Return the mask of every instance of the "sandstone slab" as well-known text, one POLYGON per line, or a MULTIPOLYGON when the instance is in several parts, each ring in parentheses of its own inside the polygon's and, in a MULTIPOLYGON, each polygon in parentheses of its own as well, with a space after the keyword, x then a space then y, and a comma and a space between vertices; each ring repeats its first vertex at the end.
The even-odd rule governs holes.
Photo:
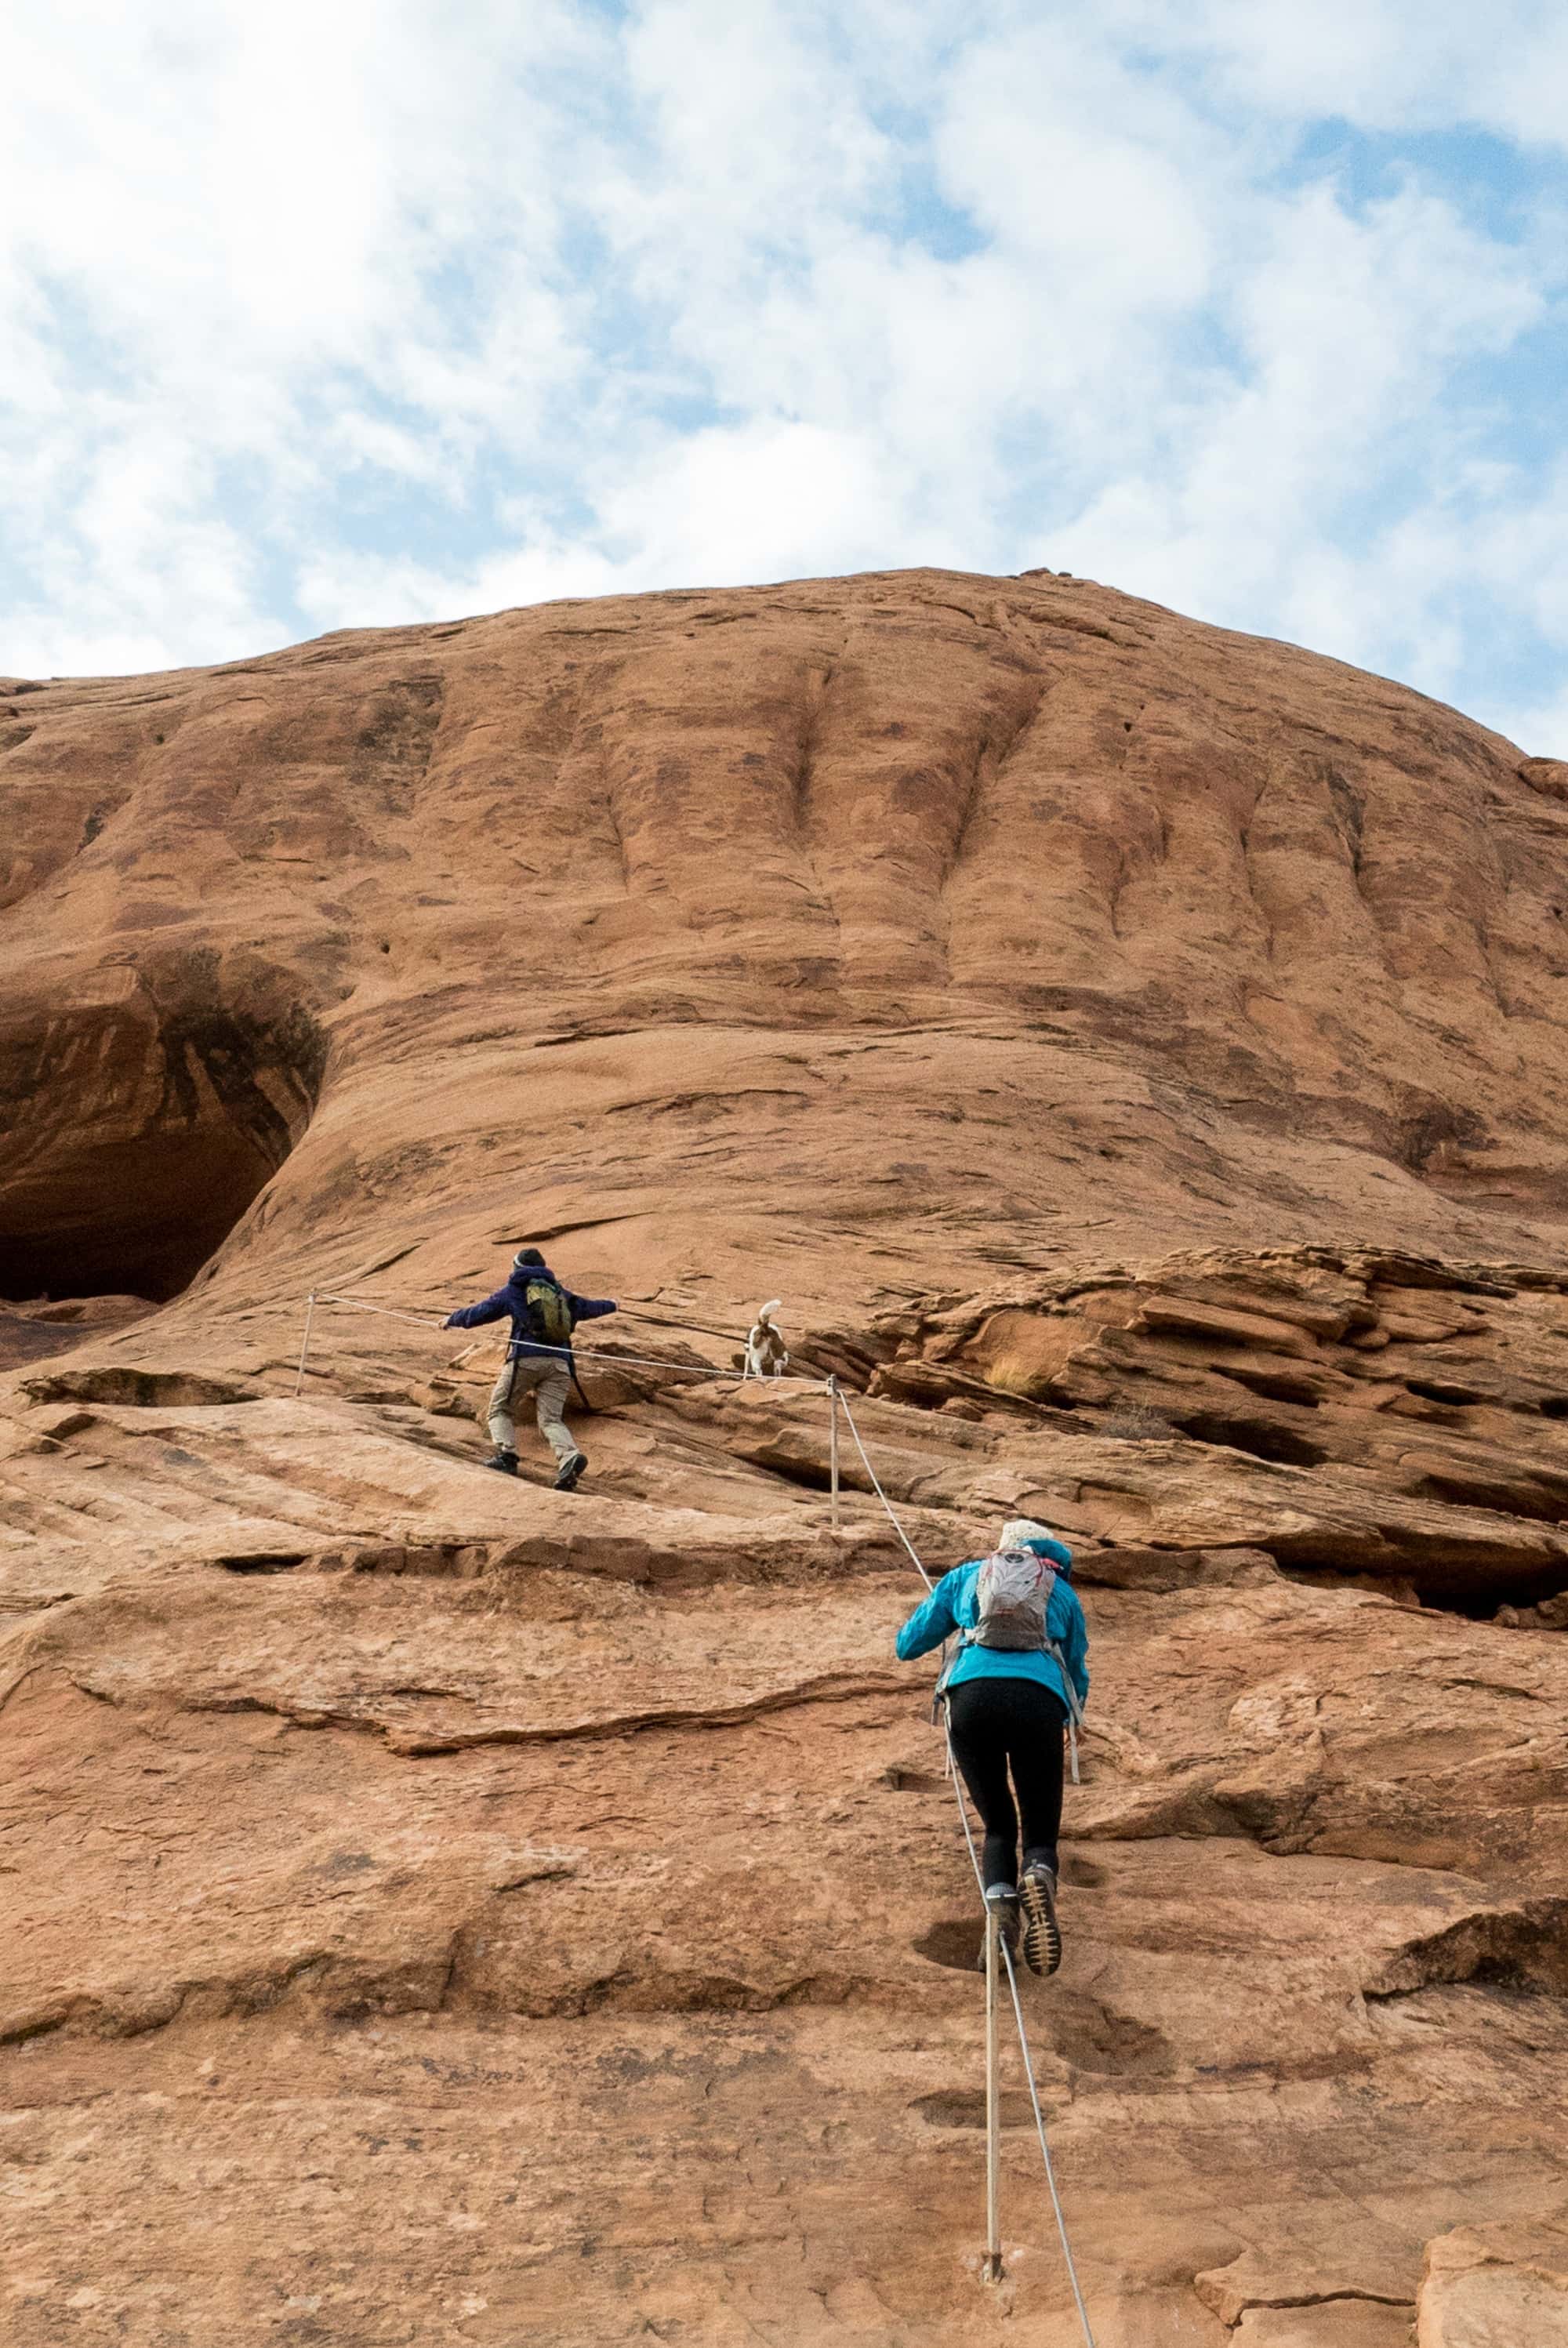
POLYGON ((921 1581, 872 1479, 931 1572, 984 1550, 1008 1514, 1046 1515, 1078 1551, 1095 1683, 1063 1849, 1064 1968, 1022 1993, 1076 2253, 1099 2348, 1492 2348, 1554 2338, 1567 2199, 1568 1646, 1568 1007, 1557 770, 1400 687, 1073 581, 924 572, 543 607, 440 627, 346 634, 210 672, 39 684, 0 767, 0 1932, 3 2333, 20 2348, 777 2342, 898 2348, 1073 2333, 1022 2070, 1003 2079, 1004 2283, 982 2286, 981 2043, 975 1889, 923 1670, 891 1653, 921 1581), (624 1314, 583 1332, 580 1490, 559 1496, 530 1428, 515 1484, 481 1468, 495 1334, 441 1330, 528 1239, 624 1314), (743 1331, 775 1294, 801 1385, 738 1381, 743 1331), (833 1524, 829 1375, 847 1398, 833 1524))

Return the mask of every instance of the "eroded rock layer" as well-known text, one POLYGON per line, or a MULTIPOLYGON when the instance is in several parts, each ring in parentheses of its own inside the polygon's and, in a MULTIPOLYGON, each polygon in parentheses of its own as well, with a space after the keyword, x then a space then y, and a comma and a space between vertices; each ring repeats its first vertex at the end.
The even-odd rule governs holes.
POLYGON ((779 1294, 797 1370, 841 1378, 877 1478, 933 1570, 975 1552, 1006 1513, 1047 1516, 1078 1552, 1096 1686, 1065 1842, 1063 1972, 1026 1988, 1045 2106, 1099 2348, 1466 2348, 1568 2339, 1568 1655, 1567 774, 1398 687, 1068 580, 916 574, 558 606, 444 627, 339 637, 221 671, 1 687, 0 1097, 0 1716, 6 1947, 0 1979, 5 2336, 21 2348, 763 2341, 886 2348, 1074 2333, 1021 2073, 1004 2097, 1006 2281, 985 2287, 976 1902, 926 1692, 890 1643, 920 1585, 848 1437, 837 1530, 823 1396, 726 1377, 755 1303, 779 1294), (443 1312, 493 1285, 521 1239, 628 1311, 583 1333, 587 1480, 572 1497, 480 1469, 494 1336, 442 1334, 443 1312))

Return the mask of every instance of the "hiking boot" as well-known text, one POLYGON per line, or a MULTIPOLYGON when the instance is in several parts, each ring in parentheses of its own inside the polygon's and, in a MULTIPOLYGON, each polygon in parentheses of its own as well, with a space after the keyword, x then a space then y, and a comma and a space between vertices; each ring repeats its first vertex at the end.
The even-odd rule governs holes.
MULTIPOLYGON (((1018 1894, 1011 1885, 1001 1884, 988 1887, 985 1893, 985 1903, 988 1916, 995 1915, 998 1921, 1001 1941, 1016 1957, 1018 1949, 1020 1930, 1020 1910, 1018 1894)), ((977 1969, 984 1971, 985 1963, 985 1948, 983 1941, 977 1961, 977 1969)))
POLYGON ((486 1468, 515 1478, 519 1473, 519 1457, 515 1450, 498 1449, 493 1456, 483 1463, 486 1468))
POLYGON ((1023 1948, 1026 1960, 1034 1973, 1049 1975, 1057 1971, 1061 1962, 1062 1945, 1056 1908, 1057 1876, 1055 1870, 1040 1862, 1026 1868, 1022 1879, 1020 1897, 1024 1921, 1023 1948))
POLYGON ((567 1491, 573 1490, 588 1464, 585 1456, 579 1451, 575 1453, 561 1466, 554 1479, 554 1489, 567 1491))

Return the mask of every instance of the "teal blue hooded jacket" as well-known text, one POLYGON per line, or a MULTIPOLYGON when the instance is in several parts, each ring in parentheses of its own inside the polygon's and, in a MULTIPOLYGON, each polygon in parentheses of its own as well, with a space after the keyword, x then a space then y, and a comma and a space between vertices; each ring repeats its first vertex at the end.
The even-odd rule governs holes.
MULTIPOLYGON (((977 1586, 981 1560, 964 1563, 948 1571, 898 1632, 895 1648, 900 1660, 912 1660, 934 1649, 955 1633, 975 1627, 978 1619, 977 1586)), ((1047 1608, 1047 1631, 1061 1653, 1080 1711, 1088 1697, 1087 1630, 1080 1604, 1063 1570, 1070 1570, 1071 1553, 1061 1542, 1035 1540, 1026 1545, 1059 1567, 1047 1608)), ((960 1645, 945 1680, 948 1687, 980 1677, 1026 1678, 1040 1682, 1057 1696, 1069 1715, 1073 1708, 1056 1657, 1044 1651, 992 1649, 967 1643, 960 1645)))

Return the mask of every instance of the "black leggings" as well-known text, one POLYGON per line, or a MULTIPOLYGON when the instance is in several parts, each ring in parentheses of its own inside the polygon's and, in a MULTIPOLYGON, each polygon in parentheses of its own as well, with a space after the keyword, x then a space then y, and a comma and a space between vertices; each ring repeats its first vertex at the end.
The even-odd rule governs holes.
POLYGON ((1063 1734, 1068 1715, 1059 1699, 1037 1680, 996 1675, 964 1681, 947 1692, 947 1721, 954 1758, 985 1828, 983 1869, 985 1886, 1016 1883, 1020 1808, 1025 1869, 1040 1860, 1056 1870, 1063 1791, 1063 1734), (1016 1808, 1008 1782, 1009 1764, 1017 1797, 1016 1808))

